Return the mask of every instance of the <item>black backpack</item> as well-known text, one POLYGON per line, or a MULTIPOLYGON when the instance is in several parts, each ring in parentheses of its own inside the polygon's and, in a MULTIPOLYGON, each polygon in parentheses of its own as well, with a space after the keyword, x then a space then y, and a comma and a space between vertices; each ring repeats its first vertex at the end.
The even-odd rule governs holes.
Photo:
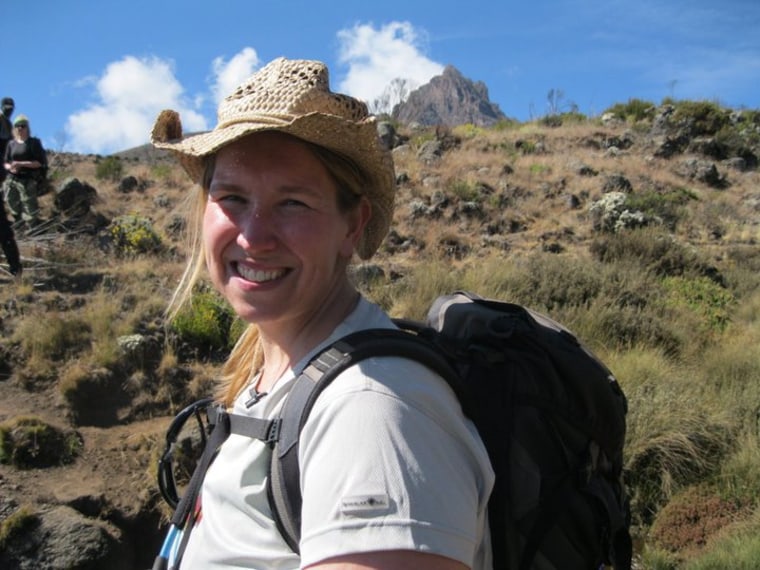
MULTIPOLYGON (((403 330, 385 329, 363 330, 338 340, 314 358, 295 382, 278 419, 267 421, 227 413, 217 408, 210 415, 215 426, 201 462, 172 520, 177 529, 186 525, 211 456, 231 432, 270 441, 274 448, 268 487, 270 503, 278 528, 290 547, 298 553, 301 507, 298 456, 299 433, 322 390, 346 368, 368 357, 400 356, 421 362, 442 376, 454 389, 467 416, 474 422, 487 449, 497 479, 488 506, 494 570, 596 570, 606 564, 620 570, 631 568, 630 513, 622 477, 627 401, 613 374, 567 330, 547 317, 515 304, 483 299, 467 292, 438 297, 431 307, 425 324, 402 320, 394 321, 403 330)), ((179 559, 187 539, 185 534, 179 559)))

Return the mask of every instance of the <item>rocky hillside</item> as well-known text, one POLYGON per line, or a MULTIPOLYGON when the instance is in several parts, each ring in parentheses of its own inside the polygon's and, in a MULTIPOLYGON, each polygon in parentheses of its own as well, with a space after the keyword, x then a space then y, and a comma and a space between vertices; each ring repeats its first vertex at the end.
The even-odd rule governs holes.
MULTIPOLYGON (((172 327, 163 326, 162 312, 181 273, 183 254, 181 207, 191 185, 177 166, 145 148, 113 157, 50 154, 55 184, 41 200, 47 224, 36 231, 18 233, 26 273, 20 283, 0 272, 0 568, 101 568, 130 570, 151 567, 169 511, 158 494, 155 477, 165 431, 173 415, 185 405, 209 393, 234 329, 210 291, 202 293, 206 318, 227 325, 218 329, 197 328, 192 316, 172 327)), ((736 263, 757 264, 760 229, 760 113, 722 110, 709 103, 674 103, 657 107, 633 102, 612 109, 599 120, 564 115, 526 124, 484 128, 502 118, 496 106, 488 105, 485 87, 467 83, 451 68, 439 80, 468 86, 466 90, 450 87, 413 113, 416 97, 396 113, 399 122, 382 126, 396 163, 398 197, 393 229, 376 259, 356 275, 380 275, 390 283, 402 282, 421 264, 444 259, 452 269, 493 260, 509 261, 549 255, 558 266, 589 257, 590 245, 601 235, 612 235, 626 228, 654 227, 703 255, 717 272, 736 263), (460 125, 454 128, 410 126, 400 119, 409 116, 418 124, 428 111, 430 122, 460 125), (451 98, 458 97, 473 104, 447 116, 451 98)), ((644 299, 645 290, 625 298, 644 299)))

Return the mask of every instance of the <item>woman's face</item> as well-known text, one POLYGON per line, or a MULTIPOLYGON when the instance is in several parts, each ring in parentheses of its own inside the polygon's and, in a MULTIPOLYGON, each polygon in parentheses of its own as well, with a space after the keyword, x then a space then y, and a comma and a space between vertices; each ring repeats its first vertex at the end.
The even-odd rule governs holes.
POLYGON ((207 264, 212 281, 240 317, 259 326, 303 326, 316 315, 329 311, 332 302, 346 291, 345 269, 369 215, 368 207, 364 205, 349 213, 339 212, 336 185, 323 165, 301 141, 280 133, 256 133, 223 147, 217 154, 203 218, 203 240, 207 264))

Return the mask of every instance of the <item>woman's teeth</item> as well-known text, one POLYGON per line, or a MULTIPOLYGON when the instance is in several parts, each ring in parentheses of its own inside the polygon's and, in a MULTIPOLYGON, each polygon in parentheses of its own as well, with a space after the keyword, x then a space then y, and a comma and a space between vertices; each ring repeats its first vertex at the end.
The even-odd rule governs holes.
POLYGON ((244 279, 254 282, 264 282, 276 279, 282 276, 286 272, 283 270, 271 270, 267 271, 251 269, 240 264, 238 264, 237 270, 244 279))

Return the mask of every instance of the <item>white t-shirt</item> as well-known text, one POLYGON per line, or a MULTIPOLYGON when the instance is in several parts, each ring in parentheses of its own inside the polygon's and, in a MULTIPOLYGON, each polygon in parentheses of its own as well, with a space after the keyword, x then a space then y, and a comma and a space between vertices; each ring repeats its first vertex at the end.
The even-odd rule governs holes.
MULTIPOLYGON (((303 501, 302 515, 301 558, 291 551, 276 529, 266 493, 271 451, 262 441, 232 434, 209 469, 202 488, 202 515, 191 535, 182 563, 182 569, 227 569, 292 570, 338 555, 383 550, 415 550, 442 555, 462 562, 476 570, 492 568, 486 508, 494 478, 487 453, 473 425, 463 415, 454 394, 440 377, 416 362, 394 356, 363 360, 336 378, 319 397, 301 433, 299 455, 303 501)), ((323 347, 354 330, 394 326, 382 309, 364 299, 318 348, 280 378, 271 392, 248 409, 244 404, 250 397, 247 390, 236 400, 233 413, 274 419, 301 368, 323 347)))

